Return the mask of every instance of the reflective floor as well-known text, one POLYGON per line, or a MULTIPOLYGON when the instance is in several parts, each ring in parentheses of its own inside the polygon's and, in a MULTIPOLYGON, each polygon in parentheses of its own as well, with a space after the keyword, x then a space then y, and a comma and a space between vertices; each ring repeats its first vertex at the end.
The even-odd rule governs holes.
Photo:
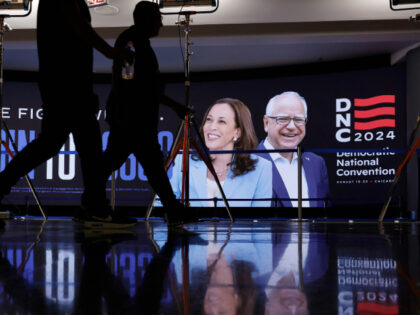
POLYGON ((238 221, 231 225, 229 221, 208 222, 186 225, 187 232, 168 233, 166 225, 162 221, 140 222, 135 228, 118 230, 87 230, 68 219, 51 219, 44 224, 42 220, 25 218, 25 220, 7 220, 4 227, 0 221, 0 314, 401 314, 420 314, 419 224, 407 222, 398 223, 386 222, 381 226, 374 222, 338 222, 238 221))

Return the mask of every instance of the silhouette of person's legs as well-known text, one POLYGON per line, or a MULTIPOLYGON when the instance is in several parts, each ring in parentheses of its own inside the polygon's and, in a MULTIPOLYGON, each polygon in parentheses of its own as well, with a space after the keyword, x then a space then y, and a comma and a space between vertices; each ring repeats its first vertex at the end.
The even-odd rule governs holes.
POLYGON ((0 201, 4 194, 10 193, 10 188, 23 176, 36 167, 51 157, 58 153, 61 147, 69 136, 70 130, 69 125, 59 119, 62 117, 58 117, 53 113, 46 111, 42 121, 41 131, 38 137, 30 143, 13 158, 2 173, 0 173, 0 201))
POLYGON ((105 187, 101 177, 102 167, 102 159, 101 136, 99 127, 94 111, 85 113, 75 110, 71 112, 61 109, 48 109, 44 111, 40 135, 15 156, 0 175, 0 200, 6 194, 10 192, 10 188, 23 176, 50 158, 57 154, 68 138, 70 133, 73 133, 75 144, 78 151, 81 163, 83 179, 85 190, 82 196, 82 203, 87 207, 92 207, 101 208, 105 203, 106 198, 105 193, 105 187))
POLYGON ((130 153, 130 148, 128 143, 126 139, 130 135, 126 132, 122 133, 122 130, 111 125, 106 149, 104 153, 103 160, 103 179, 105 184, 112 172, 120 168, 127 159, 130 153))
POLYGON ((75 145, 79 155, 85 189, 82 198, 82 204, 94 212, 102 212, 106 202, 105 184, 102 179, 102 167, 103 163, 102 148, 102 143, 100 129, 96 116, 93 114, 86 114, 79 116, 72 129, 75 145))
POLYGON ((147 177, 150 185, 159 196, 164 206, 169 207, 179 207, 181 203, 177 202, 164 167, 163 155, 161 151, 160 146, 156 138, 152 135, 144 136, 151 130, 144 130, 144 132, 135 131, 135 133, 130 130, 111 126, 107 147, 104 153, 104 177, 106 181, 114 170, 118 169, 126 160, 130 153, 133 152, 139 162, 142 166, 147 177), (136 142, 133 142, 133 139, 140 139, 136 142))
POLYGON ((159 143, 156 139, 151 139, 146 141, 144 147, 137 146, 134 150, 134 154, 142 166, 150 184, 159 197, 163 205, 167 207, 176 207, 181 204, 176 199, 166 172, 164 168, 164 164, 163 155, 161 151, 159 143))

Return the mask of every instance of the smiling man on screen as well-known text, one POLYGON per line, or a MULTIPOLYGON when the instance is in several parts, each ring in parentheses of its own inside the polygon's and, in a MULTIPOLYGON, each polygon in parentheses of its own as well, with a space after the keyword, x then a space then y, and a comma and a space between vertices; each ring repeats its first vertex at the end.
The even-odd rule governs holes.
MULTIPOLYGON (((266 139, 260 142, 258 149, 265 150, 289 150, 296 149, 305 136, 306 132, 307 112, 307 105, 305 99, 295 92, 288 91, 275 96, 268 102, 263 120, 264 122, 264 129, 267 134, 266 139)), ((298 195, 298 160, 296 152, 266 152, 259 154, 273 163, 273 197, 272 206, 297 207, 299 201, 290 199, 297 199, 298 195)), ((302 163, 303 167, 302 176, 302 189, 303 207, 325 207, 325 200, 314 200, 327 198, 329 191, 329 186, 327 170, 325 162, 323 158, 313 153, 308 152, 302 154, 302 163), (313 200, 304 200, 313 198, 313 200)))

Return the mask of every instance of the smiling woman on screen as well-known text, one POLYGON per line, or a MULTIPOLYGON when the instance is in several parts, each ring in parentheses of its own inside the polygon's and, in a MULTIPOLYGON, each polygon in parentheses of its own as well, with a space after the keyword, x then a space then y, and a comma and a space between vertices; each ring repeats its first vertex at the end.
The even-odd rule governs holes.
MULTIPOLYGON (((224 98, 218 100, 207 109, 199 131, 209 151, 238 151, 221 154, 211 154, 211 161, 230 206, 241 207, 263 207, 270 206, 271 191, 272 187, 271 180, 272 175, 271 166, 267 161, 255 155, 239 151, 248 150, 254 150, 257 144, 257 140, 252 121, 251 114, 247 106, 239 100, 230 98, 224 98)), ((218 206, 223 207, 224 203, 215 179, 206 166, 205 162, 195 155, 191 155, 189 163, 190 180, 189 185, 189 198, 193 207, 218 206)), ((182 183, 182 156, 178 155, 175 161, 171 182, 175 195, 180 199, 182 183)))

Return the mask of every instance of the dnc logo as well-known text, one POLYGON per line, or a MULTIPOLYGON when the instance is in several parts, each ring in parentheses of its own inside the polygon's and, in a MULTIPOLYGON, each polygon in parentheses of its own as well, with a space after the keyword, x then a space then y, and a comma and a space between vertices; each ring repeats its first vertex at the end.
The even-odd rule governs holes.
POLYGON ((395 118, 396 114, 395 107, 395 95, 382 95, 363 99, 359 98, 355 98, 353 102, 347 98, 342 98, 336 99, 336 126, 337 130, 335 136, 337 141, 343 143, 347 143, 351 141, 358 142, 364 142, 390 140, 395 140, 395 133, 396 122, 395 118))

